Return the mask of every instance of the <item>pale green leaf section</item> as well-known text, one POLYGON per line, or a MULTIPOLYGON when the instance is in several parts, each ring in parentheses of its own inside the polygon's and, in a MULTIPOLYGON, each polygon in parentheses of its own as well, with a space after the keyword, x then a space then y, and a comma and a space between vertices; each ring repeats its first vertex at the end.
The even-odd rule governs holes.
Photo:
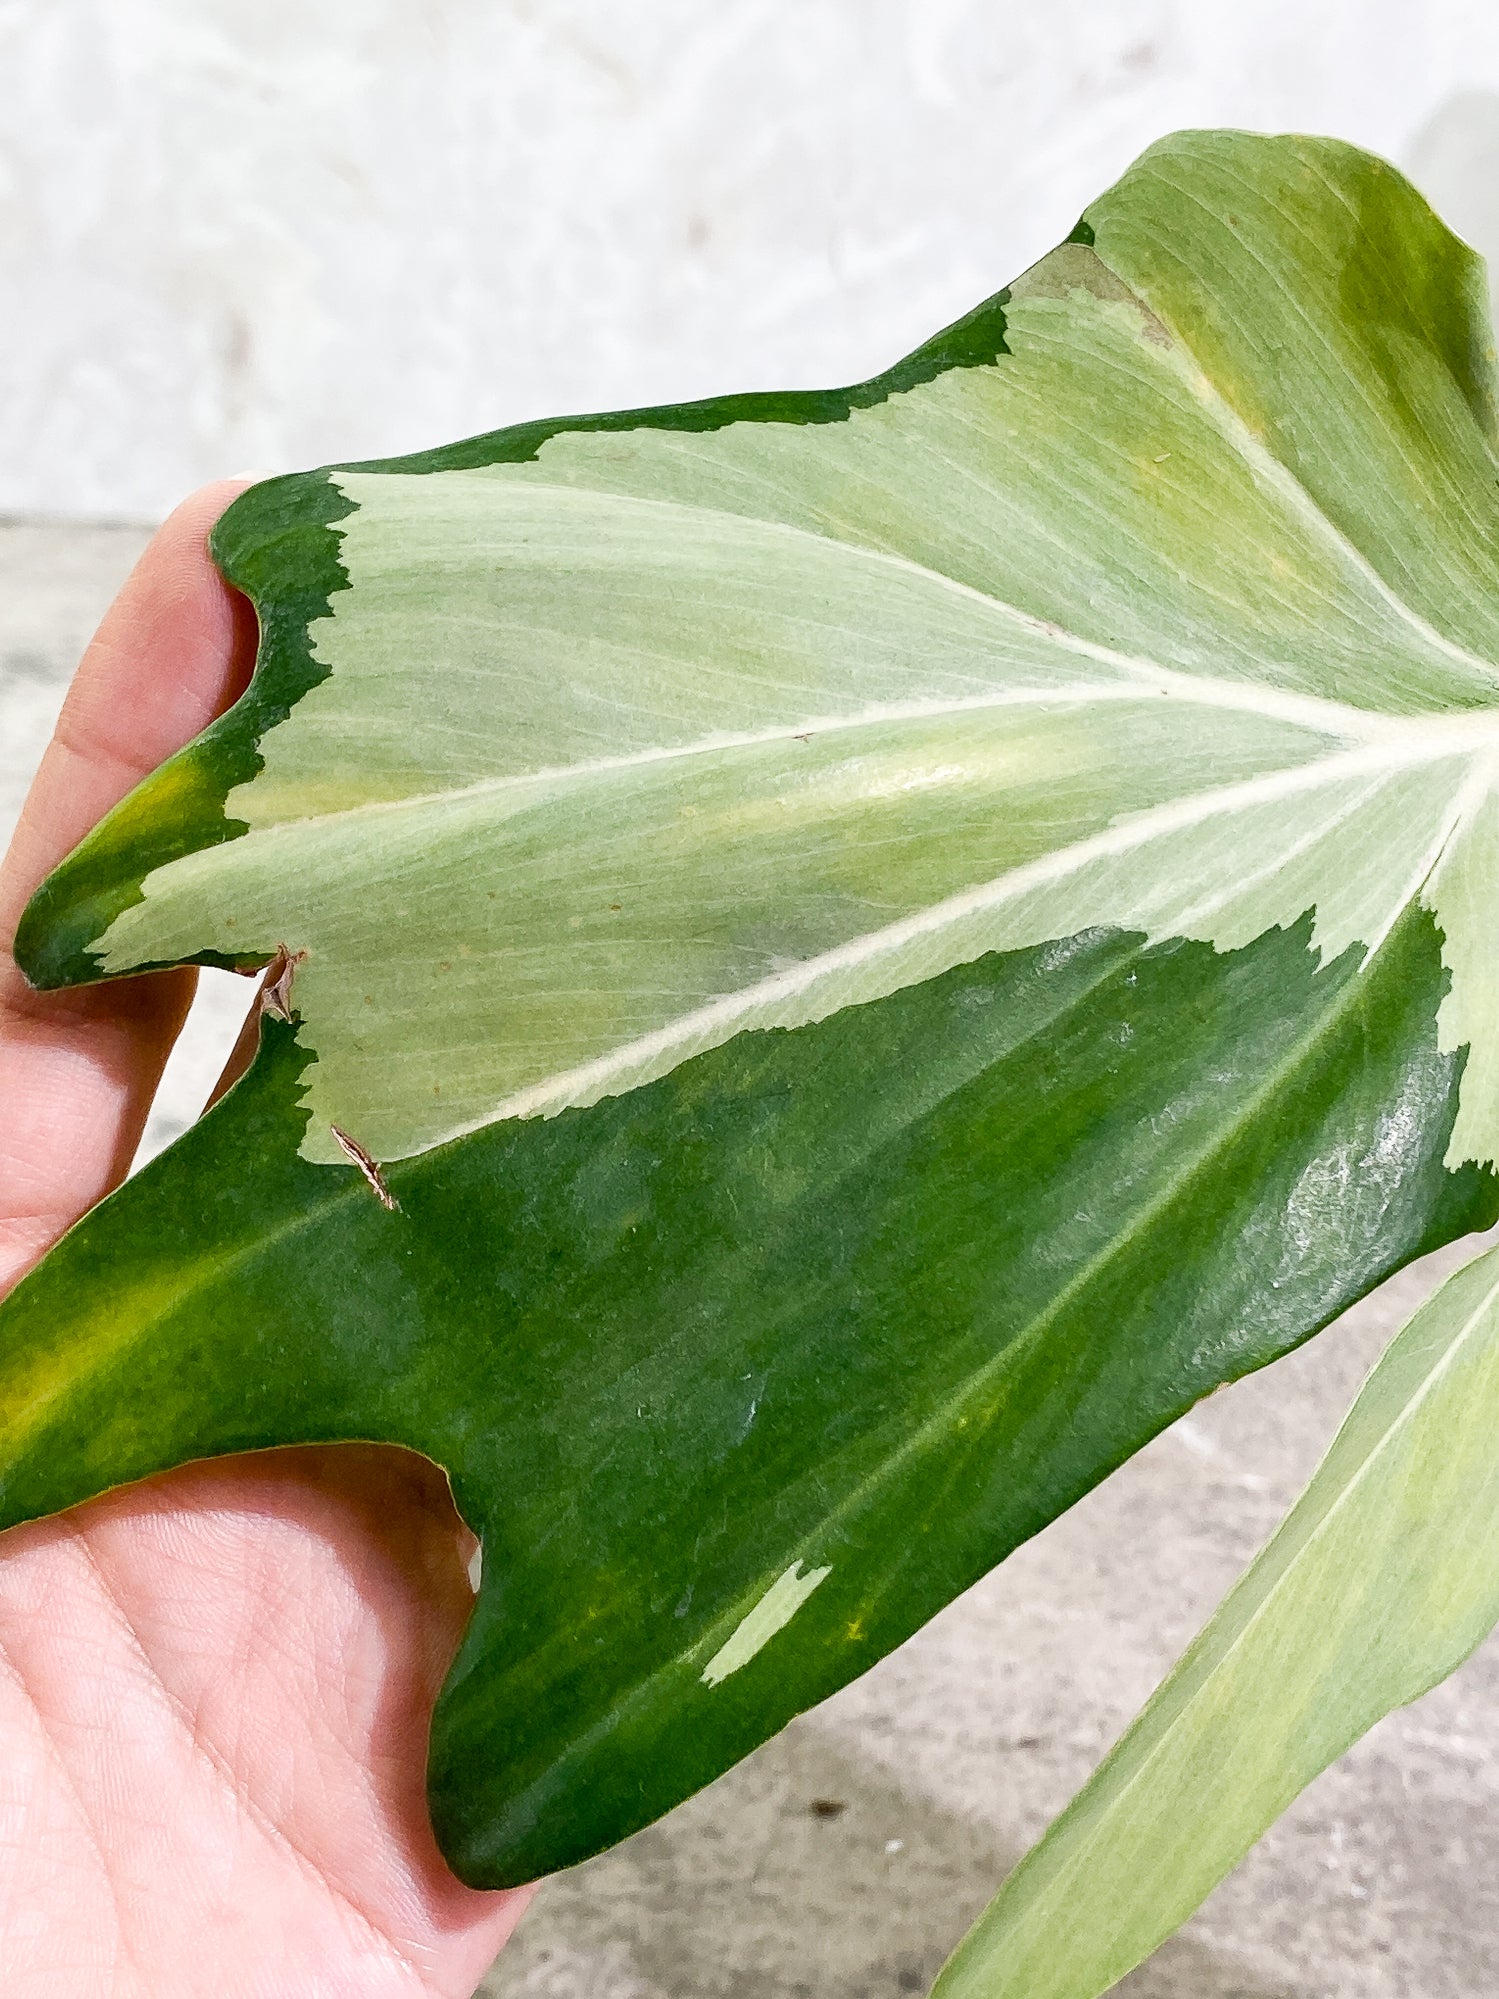
POLYGON ((699 1678, 710 1687, 716 1686, 749 1662, 789 1621, 831 1571, 831 1566, 821 1566, 803 1574, 800 1560, 783 1572, 754 1606, 704 1668, 699 1678))
MULTIPOLYGON (((1319 951, 1375 950, 1413 896, 1427 898, 1447 934, 1452 983, 1442 1033, 1472 1043, 1451 1160, 1499 1155, 1499 1039, 1484 1033, 1499 976, 1484 884, 1499 865, 1499 822, 1485 804, 1499 724, 1499 637, 1473 608, 1445 620, 1434 538, 1483 528, 1496 486, 1485 404, 1432 333, 1411 366, 1415 417, 1392 403, 1389 324, 1350 314, 1296 211, 1258 203, 1254 239, 1192 192, 1264 142, 1207 134, 1206 165, 1154 152, 1097 209, 1137 273, 1133 292, 1093 249, 1067 244, 1013 287, 1000 359, 947 372, 832 423, 738 422, 715 431, 560 432, 529 462, 438 474, 337 473, 356 511, 338 526, 348 582, 312 633, 327 675, 262 742, 263 770, 226 801, 247 836, 161 867, 96 945, 109 971, 200 952, 305 951, 295 994, 310 1046, 308 1157, 337 1162, 334 1122, 383 1159, 413 1153, 500 1116, 545 1113, 630 1088, 747 1027, 803 1024, 981 955, 1110 924, 1232 948, 1315 907, 1319 951), (1214 307, 1254 297, 1254 323, 1281 328, 1300 369, 1303 429, 1265 414, 1267 350, 1225 346, 1214 307), (1309 436, 1362 479, 1358 508, 1340 512, 1306 477, 1309 436), (1162 280, 1148 257, 1151 226, 1184 247, 1162 280)), ((1374 163, 1327 147, 1323 173, 1361 191, 1374 163)), ((1454 243, 1404 183, 1390 180, 1440 248, 1454 243)), ((1465 604, 1471 555, 1449 554, 1450 582, 1465 604)))
POLYGON ((1489 1251, 1453 1276, 1397 1337, 1370 1378, 1307 1492, 1109 1757, 1013 1874, 938 1979, 933 1999, 1094 1999, 1125 1975, 1185 1919, 1308 1782, 1392 1708, 1417 1698, 1465 1659, 1499 1617, 1499 1251, 1489 1251))
POLYGON ((1457 646, 1491 659, 1499 655, 1499 484, 1495 477, 1495 357, 1483 260, 1447 230, 1398 172, 1380 160, 1334 140, 1184 131, 1153 146, 1093 210, 1097 251, 1114 273, 1187 345, 1243 423, 1408 610, 1457 646))

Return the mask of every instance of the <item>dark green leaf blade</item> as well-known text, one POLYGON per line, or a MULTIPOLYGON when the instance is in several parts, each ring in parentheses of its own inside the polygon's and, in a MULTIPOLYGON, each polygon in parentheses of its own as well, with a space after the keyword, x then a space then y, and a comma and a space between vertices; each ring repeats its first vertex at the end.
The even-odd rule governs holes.
POLYGON ((443 1847, 465 1879, 505 1883, 579 1860, 650 1820, 877 1658, 1209 1389, 1286 1351, 1410 1255, 1493 1216, 1492 1176, 1443 1169, 1462 1059, 1438 1051, 1434 1021, 1444 975, 1431 919, 1413 910, 1366 965, 1355 952, 1318 971, 1305 924, 1229 954, 1106 933, 982 961, 811 1027, 746 1035, 630 1095, 542 1122, 500 1124, 389 1169, 400 1211, 387 1214, 356 1172, 299 1160, 297 1086, 307 1053, 276 1023, 254 1071, 200 1128, 87 1219, 0 1311, 3 1523, 41 1514, 186 1458, 300 1440, 374 1437, 408 1444, 443 1464, 485 1551, 480 1605, 435 1718, 430 1795, 443 1847))

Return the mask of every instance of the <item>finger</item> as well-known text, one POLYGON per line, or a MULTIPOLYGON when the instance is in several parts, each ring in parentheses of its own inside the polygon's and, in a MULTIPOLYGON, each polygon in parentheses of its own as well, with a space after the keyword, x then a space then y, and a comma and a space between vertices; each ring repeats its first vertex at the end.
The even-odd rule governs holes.
POLYGON ((77 995, 48 995, 44 1005, 0 1007, 0 1105, 0 1298, 71 1225, 124 1177, 136 1150, 157 1080, 191 1003, 195 972, 161 974, 77 995))
POLYGON ((207 533, 245 482, 225 480, 201 489, 176 509, 150 543, 109 610, 79 665, 0 874, 0 918, 8 944, 23 905, 39 882, 136 783, 205 727, 240 692, 254 656, 254 616, 247 602, 225 584, 208 555, 207 533))
POLYGON ((207 553, 207 531, 245 482, 235 480, 202 489, 174 513, 147 549, 85 654, 0 873, 0 1143, 0 1293, 128 1169, 168 1052, 191 1000, 195 973, 173 972, 67 992, 40 994, 28 987, 10 956, 15 924, 38 882, 136 782, 205 727, 242 690, 254 657, 254 618, 247 603, 222 582, 207 553))

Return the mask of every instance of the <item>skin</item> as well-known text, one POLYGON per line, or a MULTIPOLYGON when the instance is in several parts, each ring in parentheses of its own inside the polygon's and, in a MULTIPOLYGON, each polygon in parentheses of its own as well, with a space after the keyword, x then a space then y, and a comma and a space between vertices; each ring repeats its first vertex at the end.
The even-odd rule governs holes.
MULTIPOLYGON (((439 1857, 425 1813, 424 1762, 431 1708, 472 1606, 465 1559, 472 1546, 437 1468, 409 1454, 371 1446, 271 1452, 187 1468, 0 1535, 0 1949, 6 1999, 343 1999, 418 1999, 470 1995, 519 1918, 527 1893, 481 1893, 460 1885, 439 1857)), ((206 531, 242 485, 224 482, 200 491, 175 512, 148 548, 84 656, 0 877, 0 1295, 126 1173, 197 975, 176 971, 70 993, 33 993, 10 956, 15 924, 31 890, 108 808, 238 696, 254 658, 254 617, 209 562, 206 531)))

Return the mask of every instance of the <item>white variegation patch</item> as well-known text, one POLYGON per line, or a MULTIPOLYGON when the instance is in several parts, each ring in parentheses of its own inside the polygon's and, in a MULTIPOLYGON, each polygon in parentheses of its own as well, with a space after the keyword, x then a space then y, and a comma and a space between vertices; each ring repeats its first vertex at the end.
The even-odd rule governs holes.
POLYGON ((713 1688, 746 1665, 786 1625, 815 1590, 832 1571, 828 1565, 802 1573, 803 1565, 799 1560, 779 1576, 704 1667, 700 1677, 703 1684, 713 1688))
MULTIPOLYGON (((310 1048, 308 1158, 338 1160, 335 1125, 380 1160, 412 1154, 501 1117, 546 1114, 633 1088, 745 1029, 806 1024, 978 957, 1109 926, 1231 950, 1313 911, 1317 951, 1374 953, 1412 902, 1435 915, 1452 981, 1438 1024, 1443 1048, 1470 1047, 1449 1162, 1499 1156, 1499 970, 1491 914, 1499 881, 1499 622, 1491 580, 1499 547, 1492 409, 1452 356, 1475 353, 1465 256, 1407 189, 1410 218, 1450 267, 1454 334, 1427 347, 1361 320, 1303 242, 1285 200, 1236 191, 1159 149, 1094 210, 1097 248, 1069 243, 1013 289, 1003 356, 945 372, 832 422, 558 433, 530 461, 439 473, 337 472, 354 510, 337 528, 347 581, 311 634, 327 674, 261 742, 263 769, 226 801, 247 836, 160 867, 97 944, 109 971, 202 952, 305 951, 296 996, 310 1048)), ((1300 199, 1365 174, 1365 156, 1325 148, 1300 199)), ((1383 281, 1356 232, 1338 247, 1343 290, 1383 281)))

